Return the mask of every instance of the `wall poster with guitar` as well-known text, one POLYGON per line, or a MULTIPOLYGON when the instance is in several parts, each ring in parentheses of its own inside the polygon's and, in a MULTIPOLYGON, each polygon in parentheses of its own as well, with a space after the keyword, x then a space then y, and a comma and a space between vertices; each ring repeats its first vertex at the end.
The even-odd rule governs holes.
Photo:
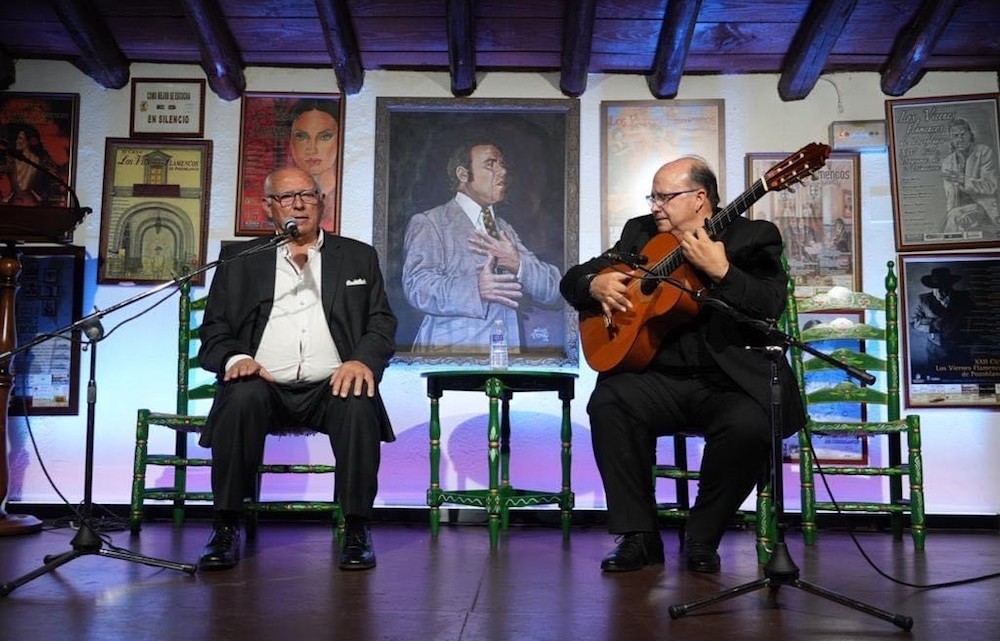
MULTIPOLYGON (((825 165, 801 189, 783 191, 772 198, 763 198, 748 210, 748 218, 768 220, 776 224, 781 231, 790 273, 795 282, 796 298, 805 298, 828 291, 832 286, 842 286, 857 292, 861 287, 860 192, 860 154, 851 152, 832 152, 825 165)), ((751 183, 787 154, 781 153, 751 153, 746 156, 747 185, 751 183)))

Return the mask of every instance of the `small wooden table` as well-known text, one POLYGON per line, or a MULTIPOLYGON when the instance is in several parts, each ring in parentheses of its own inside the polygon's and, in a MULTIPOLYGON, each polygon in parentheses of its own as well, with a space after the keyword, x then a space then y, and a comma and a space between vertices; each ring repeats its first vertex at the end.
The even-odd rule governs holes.
POLYGON ((427 372, 422 374, 427 380, 427 394, 430 399, 430 485, 427 495, 427 503, 430 507, 430 524, 432 537, 437 537, 440 520, 440 505, 448 503, 485 508, 488 514, 490 543, 491 548, 498 544, 500 528, 507 529, 510 507, 527 507, 546 504, 560 505, 563 539, 569 537, 574 496, 570 481, 572 431, 570 409, 576 374, 559 372, 504 370, 456 370, 427 372), (557 392, 562 404, 561 433, 561 454, 562 488, 557 491, 517 489, 509 484, 510 433, 511 429, 509 403, 515 392, 557 392), (439 408, 440 399, 445 390, 458 391, 483 391, 489 399, 488 444, 489 489, 469 490, 445 490, 440 487, 440 444, 441 428, 439 408))

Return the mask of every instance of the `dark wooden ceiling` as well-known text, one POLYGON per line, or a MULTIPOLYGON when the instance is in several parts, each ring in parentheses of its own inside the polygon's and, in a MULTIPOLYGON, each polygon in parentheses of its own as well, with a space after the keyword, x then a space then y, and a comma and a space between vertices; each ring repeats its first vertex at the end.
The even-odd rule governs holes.
POLYGON ((653 97, 675 97, 682 74, 779 73, 778 92, 784 101, 807 97, 821 73, 844 71, 880 72, 883 94, 902 96, 929 70, 1000 70, 1000 0, 240 0, 3 0, 0 4, 0 89, 15 82, 15 59, 67 59, 105 88, 120 88, 129 83, 131 62, 200 63, 214 92, 228 101, 240 97, 245 89, 244 69, 248 66, 295 67, 331 67, 342 92, 357 93, 363 86, 365 70, 381 69, 450 71, 452 92, 459 97, 475 93, 477 72, 496 70, 559 72, 562 92, 573 97, 585 92, 588 72, 645 75, 653 97))

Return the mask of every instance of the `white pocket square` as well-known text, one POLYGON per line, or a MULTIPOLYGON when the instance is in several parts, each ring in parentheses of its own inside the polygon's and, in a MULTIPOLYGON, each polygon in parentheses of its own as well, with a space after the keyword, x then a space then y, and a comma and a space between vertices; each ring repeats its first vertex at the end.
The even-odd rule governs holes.
POLYGON ((346 280, 346 286, 352 286, 365 285, 367 281, 363 278, 358 278, 354 279, 346 280))

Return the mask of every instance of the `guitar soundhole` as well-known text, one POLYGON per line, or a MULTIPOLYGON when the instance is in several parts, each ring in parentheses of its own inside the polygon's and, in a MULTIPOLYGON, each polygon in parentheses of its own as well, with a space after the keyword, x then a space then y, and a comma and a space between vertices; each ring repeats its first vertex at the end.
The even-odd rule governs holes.
POLYGON ((655 290, 658 285, 658 281, 651 279, 644 279, 641 283, 640 288, 641 294, 648 296, 652 294, 655 290))

